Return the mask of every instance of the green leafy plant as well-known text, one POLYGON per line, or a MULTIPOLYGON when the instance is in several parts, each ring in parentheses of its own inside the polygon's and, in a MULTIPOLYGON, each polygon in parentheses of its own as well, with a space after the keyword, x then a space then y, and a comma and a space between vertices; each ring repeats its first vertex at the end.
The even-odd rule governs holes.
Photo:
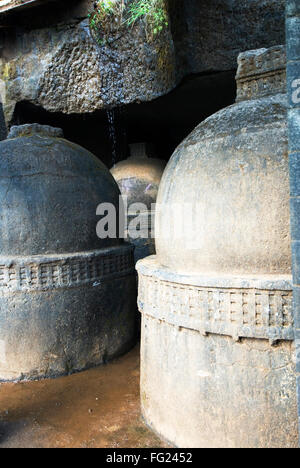
POLYGON ((143 19, 145 20, 147 27, 147 31, 152 38, 158 34, 163 31, 164 28, 168 26, 168 14, 164 0, 135 0, 129 3, 127 23, 129 26, 135 24, 138 20, 143 19))
POLYGON ((119 0, 115 1, 111 0, 98 0, 96 3, 95 8, 89 15, 89 21, 90 29, 99 46, 100 45, 104 45, 107 41, 107 38, 121 28, 123 23, 123 15, 125 8, 125 0, 119 0))
POLYGON ((89 14, 90 28, 93 35, 100 46, 110 42, 109 38, 120 32, 132 27, 139 21, 144 21, 147 35, 147 39, 151 40, 165 29, 169 25, 168 17, 168 13, 165 0, 98 0, 94 10, 89 14))

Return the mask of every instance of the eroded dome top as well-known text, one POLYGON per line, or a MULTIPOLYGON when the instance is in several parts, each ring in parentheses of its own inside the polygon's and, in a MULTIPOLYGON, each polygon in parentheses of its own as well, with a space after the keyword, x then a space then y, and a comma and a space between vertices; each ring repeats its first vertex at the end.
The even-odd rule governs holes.
POLYGON ((144 143, 137 143, 139 144, 130 145, 131 155, 128 159, 117 164, 110 170, 112 174, 119 186, 122 195, 127 196, 129 205, 136 203, 142 203, 147 206, 148 209, 151 209, 151 204, 156 202, 157 195, 159 186, 164 169, 166 165, 165 161, 155 158, 149 157, 148 146, 144 143))
POLYGON ((31 124, 27 124, 16 126, 11 127, 10 131, 8 135, 7 139, 12 139, 20 137, 30 136, 37 135, 48 137, 52 137, 63 138, 64 134, 62 129, 49 126, 45 125, 42 125, 35 123, 31 124))
MULTIPOLYGON (((163 175, 157 200, 159 209, 156 216, 156 249, 160 263, 174 271, 186 273, 213 274, 289 274, 291 269, 289 218, 289 183, 287 129, 286 117, 287 105, 286 95, 281 93, 283 79, 281 64, 284 59, 280 57, 277 77, 276 66, 272 72, 272 80, 277 83, 271 96, 269 86, 270 70, 261 66, 261 74, 249 74, 250 89, 256 91, 252 96, 216 113, 198 126, 175 151, 163 175), (265 83, 269 95, 261 96, 260 80, 265 83)), ((257 63, 259 57, 268 55, 265 49, 249 54, 250 64, 257 63)), ((269 53, 276 55, 284 49, 279 47, 269 53)), ((242 71, 245 63, 241 67, 238 76, 248 75, 242 71)))
POLYGON ((96 214, 97 205, 104 202, 112 203, 118 211, 120 193, 117 185, 106 167, 92 154, 83 148, 64 139, 62 130, 36 124, 13 127, 7 140, 0 142, 0 200, 0 255, 28 255, 68 253, 92 250, 119 244, 118 239, 98 239, 96 232, 96 226, 99 218, 96 214))

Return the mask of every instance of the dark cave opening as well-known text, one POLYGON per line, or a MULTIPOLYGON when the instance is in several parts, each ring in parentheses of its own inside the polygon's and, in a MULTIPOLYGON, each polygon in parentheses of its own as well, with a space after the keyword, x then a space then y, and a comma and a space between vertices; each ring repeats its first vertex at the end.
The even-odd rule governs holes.
POLYGON ((154 145, 156 157, 168 161, 175 149, 188 134, 202 121, 219 110, 233 103, 236 95, 235 76, 235 71, 230 71, 203 75, 192 75, 185 79, 175 90, 164 96, 150 102, 131 104, 113 109, 110 113, 110 117, 113 121, 114 136, 109 124, 108 111, 102 110, 94 113, 81 115, 77 114, 66 115, 61 113, 51 113, 44 110, 27 102, 19 102, 15 109, 12 124, 38 123, 62 128, 66 139, 74 142, 84 147, 96 155, 109 169, 115 163, 124 159, 129 155, 129 144, 139 142, 148 142, 154 145))

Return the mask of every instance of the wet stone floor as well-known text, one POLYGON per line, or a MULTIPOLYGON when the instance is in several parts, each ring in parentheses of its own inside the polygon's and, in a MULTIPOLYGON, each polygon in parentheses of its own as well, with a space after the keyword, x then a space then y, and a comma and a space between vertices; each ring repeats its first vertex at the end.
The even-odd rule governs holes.
POLYGON ((137 347, 126 355, 108 364, 88 371, 57 379, 32 382, 0 384, 0 448, 145 448, 159 448, 168 446, 148 429, 141 419, 139 399, 139 348, 137 347))

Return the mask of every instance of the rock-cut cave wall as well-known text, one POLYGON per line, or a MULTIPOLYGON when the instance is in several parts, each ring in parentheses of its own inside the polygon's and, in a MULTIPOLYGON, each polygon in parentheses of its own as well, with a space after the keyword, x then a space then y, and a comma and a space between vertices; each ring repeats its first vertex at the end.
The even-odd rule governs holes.
POLYGON ((93 152, 109 167, 128 156, 128 143, 143 141, 153 142, 158 157, 168 160, 174 150, 198 123, 220 109, 233 103, 235 99, 235 77, 237 56, 240 51, 284 43, 284 0, 163 0, 168 7, 169 23, 160 34, 149 38, 146 33, 144 21, 140 21, 119 33, 113 34, 108 44, 97 44, 90 30, 88 14, 93 11, 95 2, 91 0, 35 0, 0 14, 0 139, 5 138, 7 130, 11 125, 35 122, 62 127, 68 140, 76 142, 93 152), (116 109, 108 120, 107 109, 116 109), (114 129, 109 124, 109 120, 113 122, 114 129))
POLYGON ((3 106, 7 124, 11 121, 17 102, 27 101, 48 111, 69 114, 88 114, 97 110, 125 104, 149 101, 166 94, 176 87, 185 75, 221 72, 235 69, 237 56, 240 51, 284 43, 284 0, 169 0, 170 25, 152 40, 146 37, 144 23, 140 20, 108 45, 98 46, 90 34, 88 15, 95 2, 88 0, 66 0, 62 2, 52 0, 34 8, 23 8, 0 14, 1 28, 1 40, 0 77, 6 88, 6 101, 3 106))

